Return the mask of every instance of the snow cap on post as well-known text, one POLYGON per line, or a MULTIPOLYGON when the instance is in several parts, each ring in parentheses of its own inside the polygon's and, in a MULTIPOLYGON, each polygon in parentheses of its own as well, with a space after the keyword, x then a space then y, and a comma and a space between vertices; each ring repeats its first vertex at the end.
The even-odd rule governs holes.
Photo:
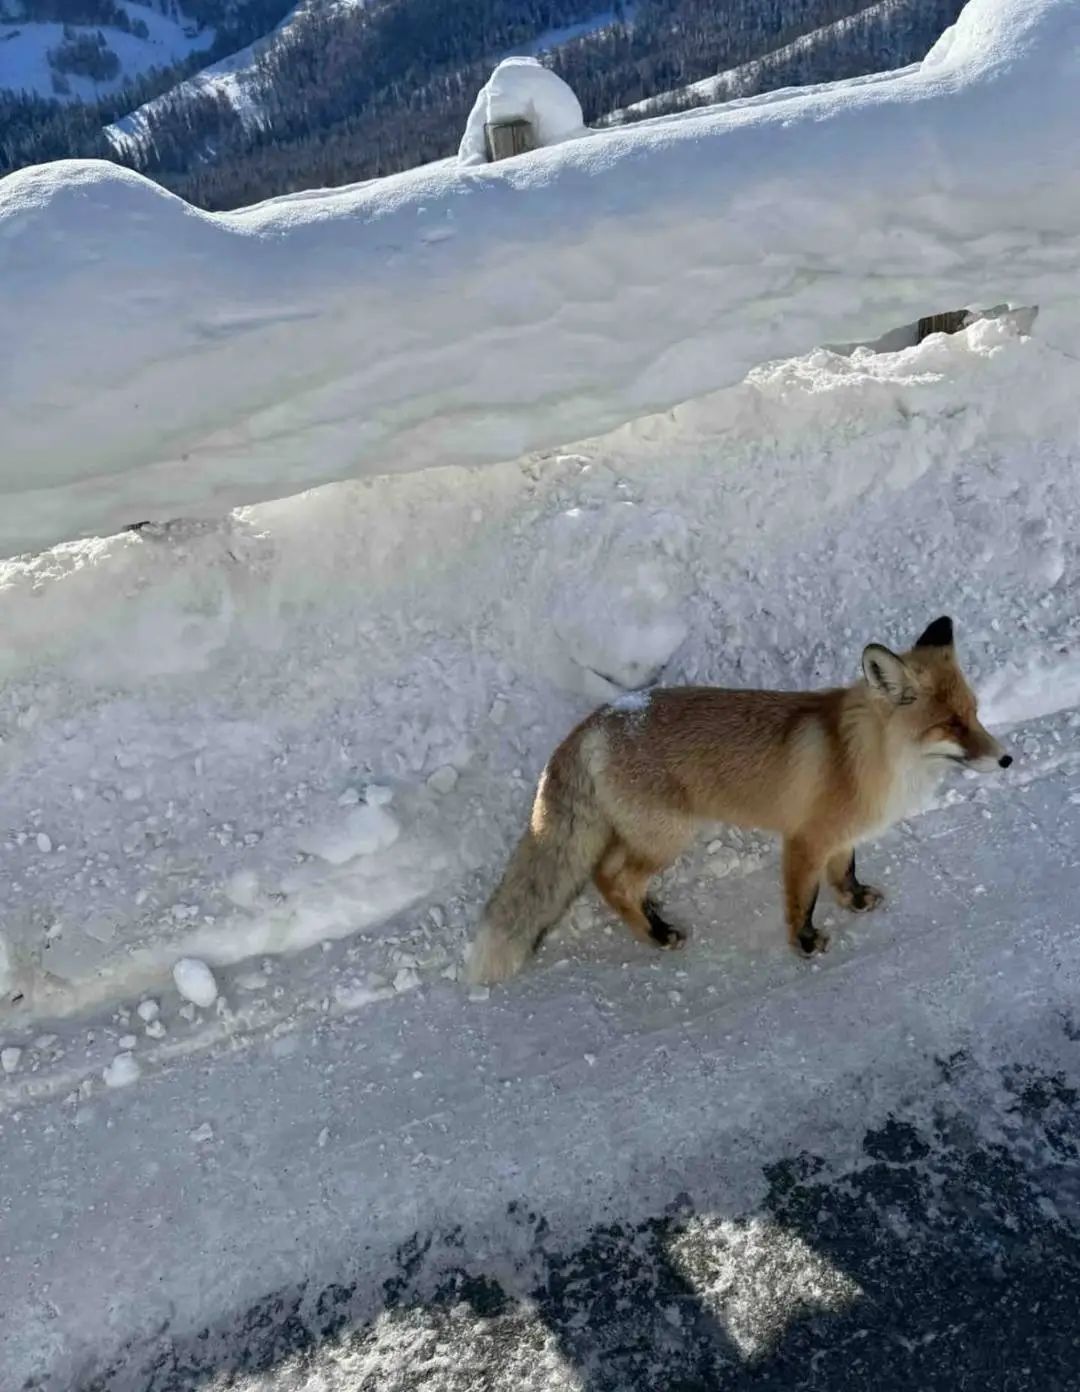
POLYGON ((521 153, 526 149, 558 144, 585 134, 582 107, 572 89, 559 77, 534 58, 512 57, 500 62, 479 94, 469 116, 458 154, 458 163, 463 166, 478 166, 491 162, 492 151, 489 145, 489 130, 528 126, 528 139, 523 139, 523 132, 517 131, 506 153, 521 153))

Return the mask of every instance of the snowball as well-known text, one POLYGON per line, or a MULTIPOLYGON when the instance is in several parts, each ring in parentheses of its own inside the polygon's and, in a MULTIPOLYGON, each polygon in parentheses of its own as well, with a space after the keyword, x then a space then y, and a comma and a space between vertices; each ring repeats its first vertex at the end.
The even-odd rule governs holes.
POLYGON ((119 1053, 106 1068, 103 1073, 103 1080, 109 1088, 119 1088, 127 1086, 133 1083, 139 1078, 141 1071, 138 1063, 131 1053, 119 1053))
POLYGON ((462 166, 474 166, 488 163, 485 128, 486 124, 524 118, 532 124, 538 146, 549 146, 582 135, 585 129, 581 105, 571 88, 559 77, 533 57, 511 57, 500 62, 478 96, 469 116, 457 159, 462 166))
POLYGON ((190 958, 184 958, 177 962, 173 969, 173 978, 180 995, 195 1006, 205 1009, 210 1007, 217 998, 218 993, 216 981, 209 967, 202 961, 190 958))

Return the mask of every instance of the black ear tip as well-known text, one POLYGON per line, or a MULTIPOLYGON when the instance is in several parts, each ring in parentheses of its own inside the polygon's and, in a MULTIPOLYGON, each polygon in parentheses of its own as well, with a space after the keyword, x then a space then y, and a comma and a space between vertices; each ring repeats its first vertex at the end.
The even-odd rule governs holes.
POLYGON ((950 617, 942 616, 932 622, 925 630, 916 642, 915 647, 943 647, 952 646, 954 641, 953 621, 950 617))

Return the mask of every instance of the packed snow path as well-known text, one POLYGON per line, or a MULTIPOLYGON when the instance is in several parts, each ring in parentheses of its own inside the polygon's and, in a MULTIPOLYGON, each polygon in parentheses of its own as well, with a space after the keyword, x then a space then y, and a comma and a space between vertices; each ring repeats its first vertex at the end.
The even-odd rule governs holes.
MULTIPOLYGON (((681 1375, 691 1387, 806 1386, 909 1388, 1065 1388, 1075 1367, 1075 1301, 1080 1291, 1080 1218, 1072 1179, 1080 1130, 1080 942, 1071 908, 1080 893, 1080 772, 1075 756, 1055 771, 928 815, 867 855, 894 899, 878 917, 845 919, 832 954, 810 966, 787 953, 774 920, 775 866, 721 886, 680 883, 674 896, 699 930, 685 958, 659 955, 619 937, 565 936, 533 972, 487 1000, 468 1003, 445 981, 335 1017, 312 1004, 300 1015, 243 1024, 239 979, 222 983, 239 1010, 216 1044, 148 1071, 136 1086, 116 1091, 77 1088, 86 1022, 59 1032, 73 1094, 22 1101, 0 1121, 4 1261, 0 1270, 4 1386, 63 1392, 194 1392, 236 1373, 239 1388, 448 1392, 478 1386, 644 1392, 681 1375)), ((285 995, 313 970, 326 981, 349 964, 342 947, 280 973, 285 995)), ((1064 722, 1025 733, 1018 748, 1053 747, 1064 722)))
POLYGON ((1080 8, 1073 0, 973 0, 918 68, 802 92, 790 91, 627 129, 610 129, 476 171, 447 162, 343 191, 293 195, 230 215, 205 216, 136 175, 105 163, 60 163, 19 172, 0 183, 0 319, 18 327, 0 358, 4 450, 0 463, 0 556, 150 520, 209 515, 334 479, 504 460, 604 430, 734 382, 755 365, 830 342, 866 341, 928 313, 1011 298, 1041 306, 1044 341, 1080 353, 1076 228, 1080 223, 1080 172, 1074 159, 1080 8))

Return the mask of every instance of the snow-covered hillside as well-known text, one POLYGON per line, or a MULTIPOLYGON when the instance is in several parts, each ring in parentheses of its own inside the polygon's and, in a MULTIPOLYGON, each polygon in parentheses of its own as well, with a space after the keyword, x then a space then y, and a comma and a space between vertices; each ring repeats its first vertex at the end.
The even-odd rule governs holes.
MULTIPOLYGON (((1038 1304, 1014 1293, 1019 1259, 1076 1267, 1069 1135, 1055 1121, 1078 1097, 1080 722, 1080 179, 1070 160, 1080 16, 1071 0, 976 0, 921 70, 570 141, 494 168, 444 164, 353 190, 299 195, 213 218, 108 165, 46 166, 0 183, 0 309, 15 325, 0 360, 0 1338, 4 1392, 178 1392, 231 1384, 250 1392, 454 1392, 504 1381, 540 1392, 646 1392, 685 1372, 692 1304, 723 1346, 724 1371, 686 1386, 774 1385, 766 1361, 796 1324, 862 1377, 864 1337, 946 1369, 907 1386, 955 1388, 957 1317, 936 1344, 880 1308, 867 1249, 767 1215, 765 1192, 817 1173, 919 1164, 929 1231, 952 1204, 990 1226, 957 1266, 985 1271, 980 1309, 1000 1286, 1038 1336, 1038 1304), (1016 757, 1007 774, 952 774, 932 808, 859 852, 889 902, 871 919, 822 908, 834 947, 811 965, 785 947, 775 845, 756 835, 713 829, 663 884, 665 904, 692 936, 681 956, 642 947, 587 893, 522 978, 489 992, 463 986, 461 956, 554 742, 592 705, 657 681, 798 687, 855 680, 864 642, 905 645, 938 613, 951 613, 984 720, 1016 757), (623 1298, 586 1300, 561 1254, 599 1230, 590 1268, 610 1295, 611 1250, 631 1231, 687 1211, 713 1245, 697 1264, 675 1242, 663 1291, 647 1274, 648 1338, 590 1354, 586 1336, 623 1298), (496 1289, 532 1310, 541 1267, 563 1294, 566 1320, 494 1349, 495 1375, 425 1325, 423 1280, 459 1320, 497 1320, 496 1289), (1035 1198, 1013 1184, 999 1205, 988 1166, 941 1181, 945 1150, 1002 1157, 1033 1117, 1044 1130, 1021 1136, 1035 1198), (1015 308, 892 353, 862 346, 935 310, 1010 301, 1015 308)), ((873 1198, 893 1245, 915 1246, 910 1209, 873 1198)), ((918 1286, 944 1308, 958 1283, 942 1264, 918 1286)), ((1067 1319, 1043 1341, 1057 1359, 1067 1319)))
MULTIPOLYGON (((260 118, 259 102, 254 92, 254 82, 257 58, 267 45, 274 43, 295 23, 297 15, 309 6, 299 3, 273 30, 259 40, 205 68, 159 97, 138 107, 105 127, 105 136, 120 156, 137 153, 149 138, 151 123, 156 112, 167 106, 181 104, 193 98, 209 96, 226 102, 245 124, 257 123, 260 118)), ((344 5, 353 0, 338 0, 344 5)))
POLYGON ((129 0, 118 0, 135 27, 135 32, 92 25, 70 25, 30 20, 10 22, 0 17, 0 90, 23 91, 67 101, 90 101, 113 92, 153 68, 166 68, 192 53, 210 48, 216 32, 186 17, 180 7, 168 16, 156 7, 129 0), (72 37, 94 36, 101 30, 107 47, 119 61, 114 75, 98 79, 73 71, 65 71, 62 62, 50 61, 50 54, 56 54, 65 42, 65 27, 72 37))
MULTIPOLYGON (((647 118, 682 106, 693 108, 715 102, 728 101, 759 91, 763 68, 781 71, 803 59, 812 67, 814 54, 823 48, 830 47, 843 51, 864 30, 906 9, 906 0, 878 0, 855 14, 835 21, 807 33, 757 59, 683 87, 660 93, 610 113, 601 124, 618 125, 647 118)), ((771 87, 807 86, 806 82, 790 79, 779 84, 772 82, 771 87)), ((874 73, 869 80, 876 80, 878 75, 874 73)))

